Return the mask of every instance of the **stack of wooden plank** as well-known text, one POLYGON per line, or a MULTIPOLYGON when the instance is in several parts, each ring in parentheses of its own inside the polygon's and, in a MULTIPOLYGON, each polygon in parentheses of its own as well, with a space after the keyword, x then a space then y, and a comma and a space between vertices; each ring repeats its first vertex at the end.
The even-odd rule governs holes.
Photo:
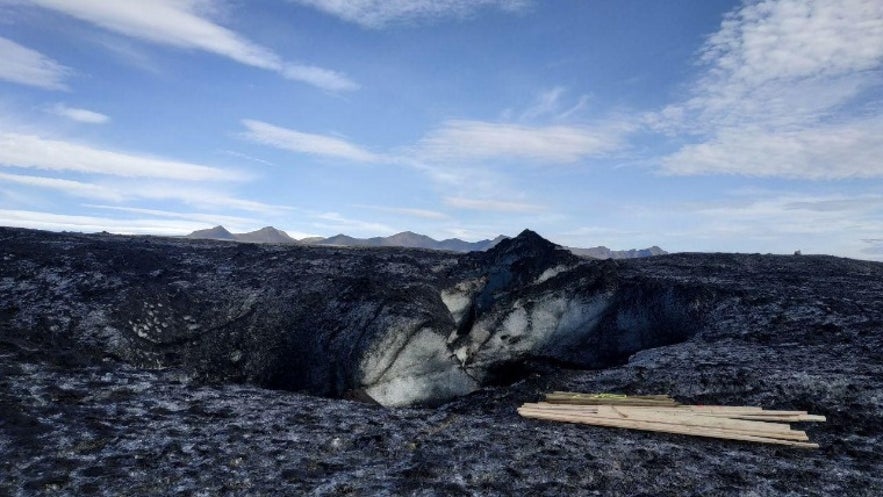
POLYGON ((817 444, 809 442, 806 432, 792 429, 789 422, 825 422, 825 416, 812 415, 804 411, 785 411, 765 410, 760 407, 736 406, 682 405, 666 395, 629 396, 614 394, 591 394, 567 392, 554 392, 546 396, 545 402, 525 404, 517 410, 521 416, 537 419, 681 434, 811 448, 818 448, 817 444))

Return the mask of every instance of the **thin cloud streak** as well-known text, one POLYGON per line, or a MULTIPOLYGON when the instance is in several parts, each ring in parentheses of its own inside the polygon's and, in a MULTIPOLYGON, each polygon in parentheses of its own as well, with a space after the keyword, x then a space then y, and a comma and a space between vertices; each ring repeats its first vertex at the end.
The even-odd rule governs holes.
POLYGON ((448 216, 443 213, 436 211, 423 209, 391 207, 358 204, 353 207, 365 209, 369 209, 377 211, 407 216, 433 220, 441 220, 448 219, 448 216))
POLYGON ((545 207, 537 204, 519 202, 484 199, 474 199, 459 197, 444 197, 444 203, 450 207, 467 210, 510 213, 535 213, 545 210, 545 207))
POLYGON ((865 213, 877 211, 883 218, 883 195, 864 195, 846 196, 843 195, 839 196, 832 196, 817 198, 807 198, 794 201, 785 205, 785 209, 802 209, 822 212, 843 211, 850 211, 854 213, 865 213))
POLYGON ((277 164, 267 160, 255 157, 233 150, 220 150, 220 152, 230 156, 270 166, 277 166, 277 164))
POLYGON ((60 171, 71 171, 125 177, 153 178, 192 181, 228 181, 246 179, 242 173, 197 164, 106 150, 72 142, 43 138, 36 135, 5 132, 0 131, 0 164, 5 166, 60 171))
POLYGON ((110 121, 110 117, 104 114, 86 109, 71 107, 61 103, 59 103, 49 108, 49 112, 62 117, 78 122, 89 124, 103 124, 110 121))
POLYGON ((248 130, 240 135, 251 141, 283 150, 310 155, 336 158, 356 162, 365 162, 370 163, 384 161, 383 156, 371 152, 340 138, 325 135, 306 133, 255 120, 246 119, 241 122, 248 130))
MULTIPOLYGON (((578 115, 587 108, 590 97, 587 95, 580 95, 575 103, 565 103, 565 97, 567 93, 567 89, 562 86, 556 86, 548 90, 540 92, 533 103, 519 115, 518 121, 523 122, 533 122, 540 118, 550 118, 556 121, 564 121, 578 115)), ((506 114, 512 114, 511 110, 506 114)))
POLYGON ((278 215, 295 210, 291 206, 272 204, 235 197, 222 191, 201 186, 179 185, 168 184, 161 182, 138 186, 127 190, 136 198, 155 200, 175 200, 197 208, 247 211, 267 215, 278 215))
POLYGON ((268 215, 274 215, 290 212, 294 207, 270 204, 251 200, 238 198, 217 190, 201 186, 175 185, 153 182, 138 181, 137 183, 125 182, 117 182, 113 184, 97 184, 58 178, 0 173, 0 185, 7 183, 56 191, 68 196, 121 203, 140 200, 151 200, 174 201, 201 208, 247 211, 268 215))
POLYGON ((528 0, 345 0, 294 0, 295 2, 312 7, 351 23, 355 23, 367 28, 378 29, 393 25, 436 22, 446 19, 461 19, 471 16, 484 9, 498 9, 508 13, 523 10, 532 3, 528 0))
POLYGON ((126 197, 119 192, 99 185, 77 181, 56 178, 0 173, 0 183, 12 183, 20 185, 56 190, 72 196, 113 201, 123 201, 126 197))
POLYGON ((862 242, 868 245, 866 247, 862 248, 861 252, 868 255, 875 256, 879 259, 883 257, 883 239, 863 239, 862 242))
POLYGON ((521 114, 519 120, 524 121, 531 121, 539 117, 543 117, 558 112, 560 108, 561 97, 566 93, 565 87, 557 86, 549 90, 540 93, 533 104, 521 114))
POLYGON ((315 66, 288 62, 269 49, 252 42, 232 31, 217 24, 200 14, 200 10, 208 10, 212 5, 211 0, 143 0, 137 2, 139 8, 133 8, 132 2, 112 2, 97 0, 32 0, 32 4, 63 13, 111 31, 150 42, 179 48, 200 50, 222 56, 246 65, 276 72, 287 78, 307 83, 328 91, 349 91, 357 89, 358 85, 341 73, 315 66))
POLYGON ((321 230, 342 233, 359 236, 361 235, 374 236, 378 236, 391 235, 401 231, 384 224, 371 221, 365 221, 347 218, 336 212, 326 212, 316 214, 311 217, 317 220, 311 224, 321 230))
POLYGON ((439 128, 431 132, 417 144, 415 153, 419 159, 433 162, 459 160, 504 159, 519 159, 549 163, 573 163, 589 157, 600 157, 622 148, 626 126, 622 123, 614 123, 605 127, 573 126, 558 125, 554 126, 529 126, 479 121, 453 120, 446 122, 439 128))
POLYGON ((109 205, 93 204, 86 204, 83 206, 89 208, 143 215, 203 223, 213 225, 223 224, 230 229, 237 229, 243 226, 253 226, 260 225, 262 221, 257 219, 209 213, 187 212, 180 212, 164 210, 109 205))
POLYGON ((93 232, 106 231, 121 234, 183 235, 206 226, 197 222, 179 220, 157 219, 123 219, 78 215, 68 215, 37 211, 0 209, 0 225, 7 226, 58 231, 65 230, 84 232, 93 232))
POLYGON ((39 52, 26 47, 4 37, 0 37, 0 63, 0 79, 19 84, 32 86, 49 90, 67 90, 68 88, 64 81, 71 73, 71 70, 39 52))

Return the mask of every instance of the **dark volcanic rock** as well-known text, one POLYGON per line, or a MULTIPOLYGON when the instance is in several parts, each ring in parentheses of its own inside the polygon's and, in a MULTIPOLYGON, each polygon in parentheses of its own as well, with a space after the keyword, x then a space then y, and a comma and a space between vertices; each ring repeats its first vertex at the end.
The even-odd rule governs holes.
POLYGON ((834 258, 684 253, 629 261, 583 261, 528 232, 485 253, 458 255, 427 251, 257 245, 134 237, 86 236, 0 228, 0 495, 883 495, 883 387, 883 264, 834 258), (671 394, 683 402, 759 405, 769 408, 804 409, 828 416, 829 423, 804 427, 823 448, 813 451, 523 420, 514 408, 554 389, 671 394), (324 399, 259 386, 338 396, 371 396, 385 403, 434 402, 472 392, 435 408, 381 408, 338 399, 324 399))
MULTIPOLYGON (((509 363, 535 358, 561 361, 580 366, 604 365, 611 350, 618 358, 660 341, 633 337, 632 320, 618 315, 620 308, 643 307, 643 299, 695 297, 675 291, 680 285, 651 285, 624 301, 616 296, 619 282, 615 265, 583 261, 529 231, 501 243, 488 252, 457 256, 429 251, 237 245, 152 238, 92 237, 9 230, 4 240, 10 259, 2 274, 6 277, 0 293, 17 307, 5 320, 19 338, 41 344, 56 341, 69 342, 77 354, 113 356, 143 367, 182 367, 204 381, 253 383, 261 386, 333 396, 360 390, 384 405, 442 402, 478 389, 509 363)), ((686 319, 689 313, 667 314, 657 319, 686 319)), ((686 338, 695 325, 685 323, 678 338, 686 338)), ((674 301, 671 310, 685 308, 674 301)))

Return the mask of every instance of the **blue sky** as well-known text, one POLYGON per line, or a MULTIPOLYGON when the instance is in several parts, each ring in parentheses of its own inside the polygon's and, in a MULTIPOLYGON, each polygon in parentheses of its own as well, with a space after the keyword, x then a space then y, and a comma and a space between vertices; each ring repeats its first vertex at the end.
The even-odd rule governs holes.
POLYGON ((876 0, 542 2, 538 0, 131 0, 0 0, 0 224, 44 229, 180 235, 217 224, 242 232, 273 224, 294 236, 323 235, 382 236, 409 229, 438 238, 482 239, 532 228, 555 242, 575 246, 605 245, 619 249, 659 245, 670 251, 803 252, 882 260, 883 244, 883 3, 876 0))

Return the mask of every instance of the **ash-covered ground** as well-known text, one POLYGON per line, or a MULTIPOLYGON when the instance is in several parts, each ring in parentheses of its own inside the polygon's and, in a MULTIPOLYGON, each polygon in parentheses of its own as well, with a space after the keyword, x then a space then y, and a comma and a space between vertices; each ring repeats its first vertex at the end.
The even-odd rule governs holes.
POLYGON ((827 257, 708 254, 679 254, 618 263, 575 260, 528 236, 491 253, 460 255, 400 249, 357 250, 244 245, 131 237, 89 236, 4 229, 0 231, 0 495, 465 495, 474 496, 517 495, 883 495, 883 264, 827 257), (686 403, 756 405, 771 409, 798 409, 828 416, 828 423, 800 425, 821 448, 811 450, 527 420, 517 416, 515 408, 551 390, 604 391, 638 394, 667 393, 686 403), (395 404, 403 389, 416 388, 417 407, 389 407, 304 393, 367 398, 372 392, 395 404), (437 385, 452 378, 463 382, 452 392, 437 385), (391 343, 390 327, 411 338, 391 343), (378 346, 396 345, 396 354, 378 354, 378 346))

